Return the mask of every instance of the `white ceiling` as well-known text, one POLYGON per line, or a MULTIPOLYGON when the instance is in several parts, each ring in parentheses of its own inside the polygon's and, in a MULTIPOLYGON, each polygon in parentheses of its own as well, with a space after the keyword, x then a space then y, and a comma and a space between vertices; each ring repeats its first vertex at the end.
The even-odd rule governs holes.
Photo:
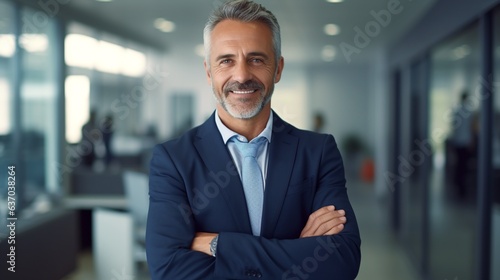
MULTIPOLYGON (((288 63, 312 64, 317 63, 326 63, 321 60, 321 51, 325 45, 333 45, 337 50, 337 55, 332 63, 347 62, 339 48, 340 44, 344 42, 354 46, 355 27, 365 28, 366 24, 374 20, 372 13, 387 10, 389 4, 399 3, 400 13, 391 15, 390 23, 386 26, 380 28, 380 32, 372 38, 367 47, 360 49, 360 53, 350 56, 356 61, 364 61, 372 56, 377 47, 389 44, 401 36, 436 0, 346 0, 341 3, 328 3, 324 0, 271 0, 267 1, 255 1, 263 4, 276 15, 281 26, 283 55, 288 63), (334 36, 328 36, 323 33, 323 26, 329 23, 334 23, 340 26, 341 34, 334 36)), ((173 50, 180 49, 193 51, 197 45, 202 43, 202 29, 211 10, 221 2, 221 0, 141 0, 116 0, 109 2, 98 2, 94 0, 76 0, 69 3, 71 9, 87 14, 93 18, 99 18, 123 29, 127 32, 138 34, 163 47, 171 55, 173 50), (173 33, 162 33, 153 27, 154 20, 160 17, 172 21, 177 25, 173 33)))

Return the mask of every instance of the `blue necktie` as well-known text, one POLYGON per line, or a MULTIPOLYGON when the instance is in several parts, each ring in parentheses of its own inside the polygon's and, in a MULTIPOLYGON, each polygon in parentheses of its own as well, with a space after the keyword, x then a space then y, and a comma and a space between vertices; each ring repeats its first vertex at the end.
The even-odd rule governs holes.
POLYGON ((259 146, 265 142, 266 138, 260 137, 251 142, 240 142, 237 138, 233 138, 236 147, 242 157, 241 178, 245 195, 253 236, 260 236, 264 193, 264 187, 261 170, 256 159, 256 154, 259 146))

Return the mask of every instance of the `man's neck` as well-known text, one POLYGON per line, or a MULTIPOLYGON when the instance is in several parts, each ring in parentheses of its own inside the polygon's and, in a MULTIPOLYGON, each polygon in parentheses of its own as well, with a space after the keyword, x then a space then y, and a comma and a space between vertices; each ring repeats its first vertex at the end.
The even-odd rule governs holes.
POLYGON ((267 104, 258 115, 250 119, 239 119, 232 116, 219 105, 217 105, 217 110, 219 117, 224 125, 233 131, 245 137, 249 141, 250 141, 259 135, 265 128, 267 124, 269 118, 270 112, 270 104, 267 104))

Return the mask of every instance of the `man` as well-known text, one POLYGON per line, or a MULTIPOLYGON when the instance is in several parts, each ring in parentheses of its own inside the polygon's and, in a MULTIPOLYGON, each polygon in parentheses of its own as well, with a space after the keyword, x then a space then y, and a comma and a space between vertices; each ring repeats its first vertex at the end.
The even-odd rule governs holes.
POLYGON ((208 81, 217 100, 217 109, 206 122, 178 138, 155 147, 151 163, 150 184, 150 203, 146 241, 148 264, 153 279, 315 279, 355 279, 360 263, 360 237, 355 217, 346 192, 342 159, 332 136, 299 130, 279 118, 271 109, 270 101, 275 83, 279 82, 284 65, 280 50, 280 35, 279 26, 273 14, 260 5, 246 0, 226 2, 212 14, 204 30, 204 42, 206 50, 205 67, 208 81), (253 148, 255 155, 245 155, 253 148))

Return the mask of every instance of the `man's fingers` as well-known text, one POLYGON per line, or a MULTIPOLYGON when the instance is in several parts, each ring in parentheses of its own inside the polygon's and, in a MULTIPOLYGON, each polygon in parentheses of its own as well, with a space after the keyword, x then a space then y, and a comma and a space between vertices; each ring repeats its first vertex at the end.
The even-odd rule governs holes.
POLYGON ((343 229, 343 225, 346 221, 345 212, 344 210, 335 210, 334 206, 325 206, 312 213, 309 218, 304 228, 301 233, 301 237, 318 236, 328 234, 335 234, 339 232, 343 229), (342 226, 339 228, 340 224, 342 226))
POLYGON ((319 209, 314 212, 309 216, 309 220, 314 219, 316 219, 318 217, 333 211, 335 210, 335 206, 331 205, 327 206, 325 206, 319 209))
POLYGON ((313 233, 314 236, 317 236, 324 235, 331 230, 336 227, 340 225, 342 225, 346 223, 346 219, 345 215, 340 217, 334 218, 319 224, 315 231, 313 233))
POLYGON ((305 228, 304 226, 303 232, 308 231, 313 227, 313 224, 317 218, 323 215, 335 210, 335 207, 332 205, 328 206, 325 206, 317 210, 311 214, 310 215, 307 222, 305 228))
POLYGON ((344 224, 341 224, 339 225, 335 227, 334 227, 322 235, 334 235, 340 233, 344 228, 344 224))

